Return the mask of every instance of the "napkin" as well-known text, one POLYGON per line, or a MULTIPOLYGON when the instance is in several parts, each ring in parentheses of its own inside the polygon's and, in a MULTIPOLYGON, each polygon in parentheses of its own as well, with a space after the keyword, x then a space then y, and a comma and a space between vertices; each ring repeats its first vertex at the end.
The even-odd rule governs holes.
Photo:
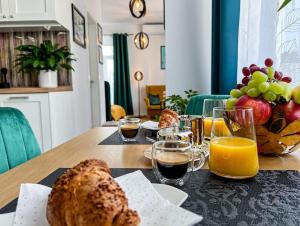
POLYGON ((139 213, 141 220, 141 226, 151 226, 155 225, 172 226, 188 226, 193 225, 201 221, 202 217, 184 209, 176 206, 165 199, 156 191, 149 180, 145 177, 141 171, 137 171, 132 173, 116 178, 116 180, 125 192, 128 199, 129 207, 135 210, 139 213))
POLYGON ((13 226, 45 226, 49 225, 46 218, 46 209, 48 198, 49 193, 50 195, 51 189, 49 187, 37 184, 21 184, 20 190, 16 212, 13 224, 13 226))
MULTIPOLYGON (((115 179, 125 192, 129 202, 129 207, 137 211, 141 219, 141 226, 151 226, 155 225, 172 226, 188 226, 193 225, 201 221, 202 217, 184 209, 176 206, 165 199, 156 191, 149 180, 145 177, 141 171, 138 171, 116 178, 115 179)), ((49 193, 51 192, 51 188, 37 184, 22 184, 20 190, 17 208, 13 226, 47 226, 49 225, 46 218, 46 207, 49 193)))

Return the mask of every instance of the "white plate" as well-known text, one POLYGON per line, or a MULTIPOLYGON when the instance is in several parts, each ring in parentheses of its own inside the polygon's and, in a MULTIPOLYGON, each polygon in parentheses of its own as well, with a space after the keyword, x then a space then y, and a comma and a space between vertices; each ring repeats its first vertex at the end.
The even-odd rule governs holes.
MULTIPOLYGON (((181 206, 188 196, 188 194, 179 189, 176 188, 168 185, 152 183, 153 186, 160 195, 171 203, 172 203, 177 206, 181 206)), ((13 223, 15 212, 11 212, 11 213, 4 214, 0 214, 0 225, 7 226, 11 226, 13 223)))
POLYGON ((158 122, 150 121, 146 121, 141 124, 142 128, 150 130, 154 130, 156 131, 160 129, 158 126, 159 123, 158 122))
POLYGON ((152 183, 153 186, 161 196, 170 202, 177 206, 181 206, 187 198, 188 196, 188 194, 179 189, 168 185, 152 183))

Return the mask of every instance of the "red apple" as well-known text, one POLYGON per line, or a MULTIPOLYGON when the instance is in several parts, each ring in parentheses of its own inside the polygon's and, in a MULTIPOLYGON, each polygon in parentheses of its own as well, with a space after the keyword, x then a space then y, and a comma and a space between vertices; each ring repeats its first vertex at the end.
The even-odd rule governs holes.
POLYGON ((287 122, 288 123, 289 123, 296 120, 300 119, 300 105, 295 103, 292 99, 290 102, 285 105, 284 110, 284 116, 287 122))
POLYGON ((241 97, 240 97, 237 102, 235 106, 238 107, 251 107, 253 108, 254 124, 257 125, 264 125, 270 118, 272 114, 272 109, 271 104, 264 100, 260 99, 255 99, 250 97, 246 95, 245 95, 241 97))

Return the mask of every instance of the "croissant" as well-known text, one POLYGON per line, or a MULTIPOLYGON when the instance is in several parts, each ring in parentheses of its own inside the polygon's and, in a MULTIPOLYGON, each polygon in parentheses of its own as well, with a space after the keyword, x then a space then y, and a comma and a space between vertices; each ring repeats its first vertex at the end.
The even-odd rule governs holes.
POLYGON ((48 221, 51 226, 138 226, 140 223, 140 219, 136 211, 134 211, 128 208, 128 201, 123 190, 121 188, 114 180, 106 163, 100 160, 94 160, 87 160, 80 163, 74 167, 68 170, 56 181, 50 194, 48 200, 47 208, 46 212, 48 221))
POLYGON ((176 112, 169 109, 166 109, 162 111, 159 123, 159 128, 164 128, 173 126, 175 123, 175 125, 178 124, 178 114, 176 112))

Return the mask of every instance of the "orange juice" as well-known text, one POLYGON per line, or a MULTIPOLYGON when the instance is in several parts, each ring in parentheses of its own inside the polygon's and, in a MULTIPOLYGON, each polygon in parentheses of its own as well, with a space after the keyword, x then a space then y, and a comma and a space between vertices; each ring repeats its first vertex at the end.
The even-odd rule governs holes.
MULTIPOLYGON (((214 120, 214 134, 217 136, 229 136, 230 134, 230 132, 227 127, 223 118, 218 118, 214 120)), ((211 117, 206 117, 204 120, 204 135, 205 137, 209 137, 211 136, 211 132, 213 120, 211 117)))
POLYGON ((255 141, 247 138, 239 137, 219 137, 211 140, 210 145, 209 167, 212 172, 220 176, 228 177, 233 178, 246 178, 255 176, 258 172, 259 168, 257 148, 257 145, 255 141))

